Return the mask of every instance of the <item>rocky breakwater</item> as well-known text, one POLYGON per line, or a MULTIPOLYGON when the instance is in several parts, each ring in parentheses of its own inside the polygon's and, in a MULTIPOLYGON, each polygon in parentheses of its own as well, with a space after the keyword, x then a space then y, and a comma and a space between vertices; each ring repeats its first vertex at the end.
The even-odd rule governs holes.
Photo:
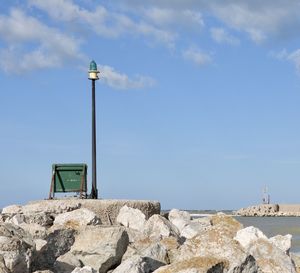
POLYGON ((262 204, 258 205, 252 206, 246 208, 242 208, 237 211, 236 210, 236 215, 241 216, 257 216, 261 217, 276 216, 300 216, 300 205, 298 204, 262 204))
POLYGON ((207 273, 292 273, 297 272, 294 262, 289 253, 289 249, 291 245, 291 235, 268 238, 259 230, 253 227, 244 228, 240 223, 233 218, 224 214, 220 214, 192 220, 188 212, 172 209, 166 218, 156 213, 148 218, 141 210, 124 205, 119 211, 114 225, 103 225, 96 213, 88 209, 66 202, 63 207, 49 209, 46 203, 37 209, 27 207, 13 206, 4 209, 0 219, 0 273, 72 273, 207 273))

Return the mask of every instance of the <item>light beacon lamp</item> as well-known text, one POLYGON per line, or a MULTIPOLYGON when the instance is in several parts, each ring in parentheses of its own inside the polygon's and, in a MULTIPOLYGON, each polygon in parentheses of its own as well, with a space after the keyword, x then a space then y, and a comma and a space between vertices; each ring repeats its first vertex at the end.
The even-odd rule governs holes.
POLYGON ((98 75, 99 71, 97 69, 97 65, 95 61, 93 59, 90 64, 90 68, 88 72, 89 74, 89 78, 92 82, 92 183, 91 198, 94 199, 98 199, 97 181, 96 164, 96 124, 95 103, 95 81, 99 79, 98 75))

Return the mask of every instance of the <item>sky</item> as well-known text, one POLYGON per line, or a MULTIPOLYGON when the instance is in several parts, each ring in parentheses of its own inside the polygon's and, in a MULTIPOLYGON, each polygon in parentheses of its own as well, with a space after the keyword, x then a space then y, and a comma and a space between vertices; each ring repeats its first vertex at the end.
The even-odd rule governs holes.
POLYGON ((88 187, 90 192, 91 184, 91 85, 87 74, 91 59, 98 63, 100 80, 96 82, 97 154, 98 191, 101 199, 136 199, 159 200, 163 209, 237 209, 262 202, 262 188, 267 187, 273 203, 300 203, 300 15, 300 1, 296 0, 223 0, 172 0, 120 0, 108 1, 76 0, 12 0, 0 2, 0 207, 12 204, 24 204, 31 200, 48 198, 51 179, 51 167, 53 163, 88 163, 88 187))

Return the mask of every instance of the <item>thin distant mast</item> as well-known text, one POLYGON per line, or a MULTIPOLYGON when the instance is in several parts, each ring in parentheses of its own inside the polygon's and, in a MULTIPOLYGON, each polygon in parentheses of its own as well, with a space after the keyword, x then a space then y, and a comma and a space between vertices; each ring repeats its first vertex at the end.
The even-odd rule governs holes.
POLYGON ((270 204, 270 194, 268 192, 268 188, 266 185, 263 189, 262 203, 265 204, 270 204))

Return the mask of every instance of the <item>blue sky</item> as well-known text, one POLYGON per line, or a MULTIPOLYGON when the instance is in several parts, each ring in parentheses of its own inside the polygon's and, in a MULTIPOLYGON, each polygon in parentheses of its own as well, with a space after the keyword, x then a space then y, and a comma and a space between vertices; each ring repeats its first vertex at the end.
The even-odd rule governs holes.
POLYGON ((264 1, 210 0, 143 1, 129 0, 116 1, 66 0, 0 1, 0 79, 1 83, 0 102, 0 178, 1 184, 0 207, 15 203, 22 204, 34 199, 42 199, 48 196, 52 163, 86 162, 91 172, 91 84, 87 77, 88 64, 93 58, 98 64, 101 79, 97 83, 97 149, 99 194, 101 198, 144 199, 160 200, 163 208, 204 209, 235 209, 261 202, 263 187, 267 185, 274 203, 299 203, 300 177, 300 38, 299 1, 268 0, 264 1))

